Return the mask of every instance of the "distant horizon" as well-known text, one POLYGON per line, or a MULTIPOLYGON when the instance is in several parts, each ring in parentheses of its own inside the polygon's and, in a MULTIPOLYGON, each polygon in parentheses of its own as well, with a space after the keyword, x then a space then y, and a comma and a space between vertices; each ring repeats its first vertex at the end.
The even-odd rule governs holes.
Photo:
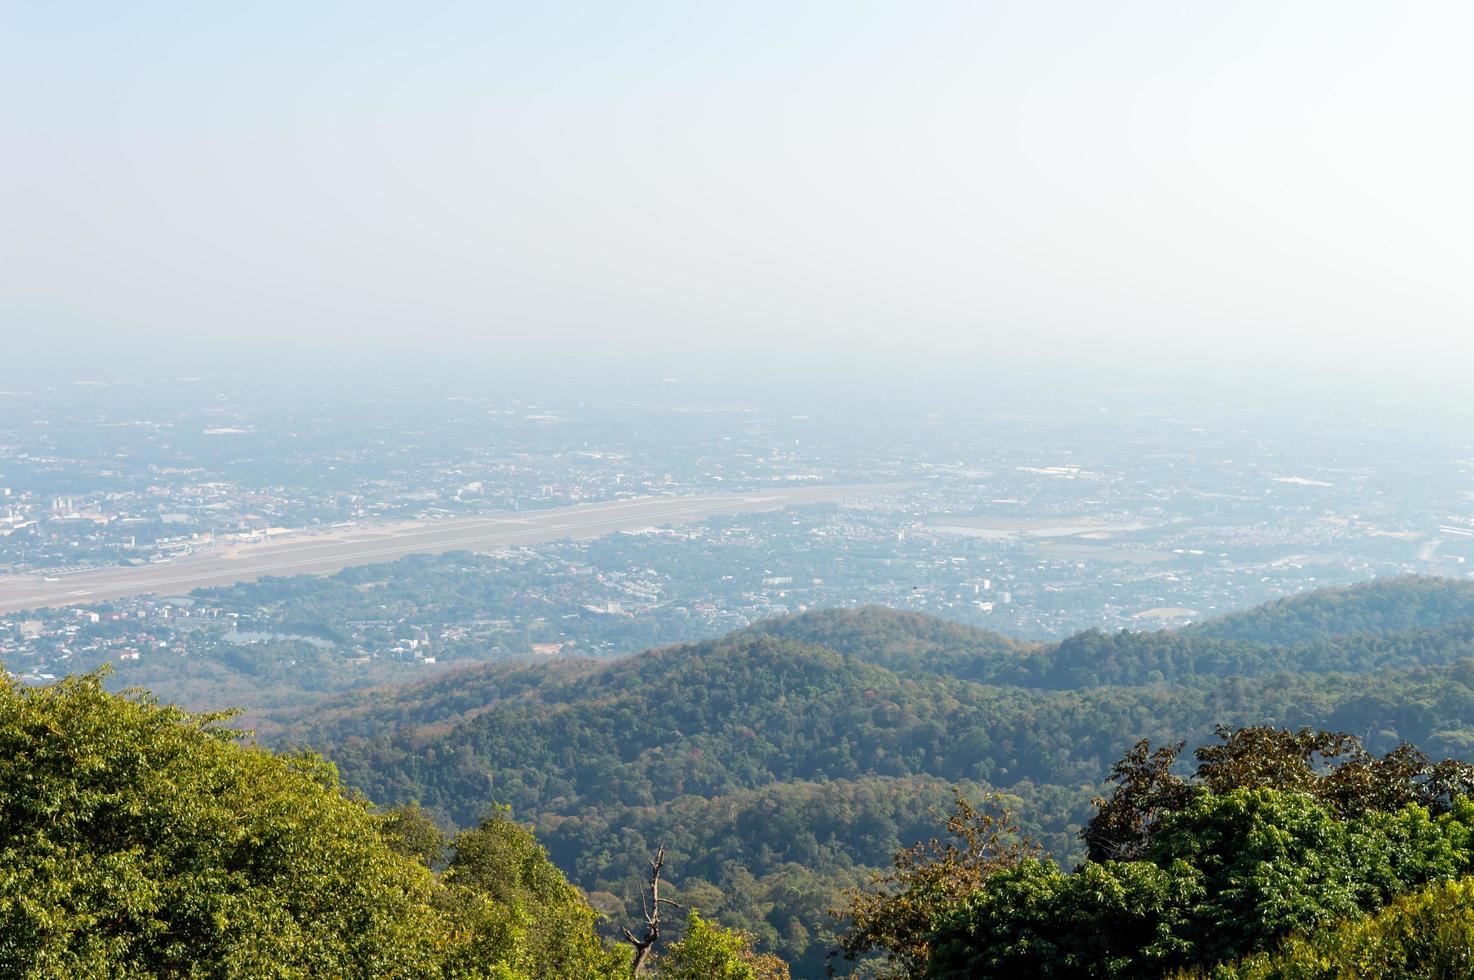
POLYGON ((1313 370, 1296 363, 1096 361, 1037 353, 979 358, 933 356, 904 351, 875 355, 747 351, 685 353, 509 351, 463 343, 455 352, 384 347, 346 351, 318 341, 280 349, 220 351, 193 345, 59 346, 0 361, 0 393, 91 383, 143 385, 189 380, 235 385, 273 378, 314 384, 351 397, 368 397, 415 383, 432 383, 477 398, 499 391, 515 397, 663 399, 678 395, 731 399, 881 403, 986 402, 1002 396, 1037 405, 1130 395, 1138 401, 1249 408, 1258 403, 1308 407, 1337 405, 1424 404, 1430 409, 1474 412, 1474 388, 1466 382, 1467 365, 1455 355, 1425 365, 1421 372, 1403 365, 1313 370))
POLYGON ((718 361, 753 378, 780 362, 859 373, 1038 370, 1040 379, 1265 378, 1314 387, 1451 388, 1474 355, 1473 137, 1463 124, 1474 83, 1474 7, 1445 1, 1394 10, 1375 3, 1206 6, 1139 0, 1123 4, 759 4, 698 9, 666 4, 444 4, 431 13, 379 2, 223 9, 173 4, 14 5, 0 17, 0 87, 22 96, 0 105, 6 151, 0 155, 0 329, 6 341, 4 375, 152 358, 179 364, 488 362, 508 356, 557 378, 560 357, 640 366, 718 361))

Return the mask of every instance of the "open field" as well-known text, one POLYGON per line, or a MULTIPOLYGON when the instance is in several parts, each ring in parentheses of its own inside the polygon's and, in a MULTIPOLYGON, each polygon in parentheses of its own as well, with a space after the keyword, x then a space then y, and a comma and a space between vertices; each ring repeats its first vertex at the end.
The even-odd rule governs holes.
POLYGON ((36 608, 75 605, 150 593, 182 594, 199 587, 226 585, 270 575, 325 574, 350 566, 390 561, 408 554, 430 554, 596 537, 615 532, 698 521, 715 515, 762 511, 810 503, 835 501, 867 493, 897 489, 891 485, 778 488, 741 494, 647 498, 533 511, 493 513, 477 517, 359 526, 312 533, 303 532, 259 542, 217 546, 206 552, 146 566, 94 568, 54 575, 0 575, 0 614, 36 608))

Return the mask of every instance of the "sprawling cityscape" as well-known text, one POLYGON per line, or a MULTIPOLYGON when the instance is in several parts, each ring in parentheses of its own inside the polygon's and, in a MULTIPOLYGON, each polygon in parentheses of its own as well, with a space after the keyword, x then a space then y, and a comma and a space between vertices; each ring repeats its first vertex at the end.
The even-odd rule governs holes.
POLYGON ((207 665, 220 701, 259 695, 264 680, 328 692, 485 659, 622 654, 658 644, 713 636, 761 619, 805 609, 874 603, 929 612, 1028 639, 1056 638, 1085 628, 1146 630, 1176 626, 1306 589, 1416 571, 1458 577, 1474 572, 1474 432, 1456 413, 1409 423, 1388 406, 1368 406, 1352 440, 1317 442, 1315 418, 1260 427, 1253 410, 1165 413, 1127 392, 1075 399, 1065 412, 994 411, 830 413, 796 399, 780 408, 701 400, 674 384, 650 401, 524 400, 438 393, 366 401, 268 397, 244 384, 196 403, 143 386, 79 384, 6 395, 0 442, 0 658, 13 673, 35 683, 108 661, 118 684, 140 681, 171 695, 207 665))
POLYGON ((329 977, 351 980, 1210 980, 1474 977, 1474 219, 1473 4, 939 3, 79 3, 12 2, 0 18, 0 547, 0 978, 329 977))

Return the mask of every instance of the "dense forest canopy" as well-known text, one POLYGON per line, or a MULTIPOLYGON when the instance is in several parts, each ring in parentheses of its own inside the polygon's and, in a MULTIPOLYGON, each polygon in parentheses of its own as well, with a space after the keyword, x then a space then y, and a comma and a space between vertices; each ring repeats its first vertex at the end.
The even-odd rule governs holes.
POLYGON ((674 902, 652 970, 663 976, 781 976, 783 958, 800 979, 856 969, 856 976, 1331 976, 1298 971, 1434 921, 1440 936, 1467 935, 1469 851, 1471 771, 1453 759, 1474 758, 1474 587, 1413 578, 1310 594, 1177 632, 1082 634, 1054 644, 1028 643, 914 614, 872 607, 783 617, 726 636, 615 660, 501 664, 452 672, 422 684, 346 694, 291 726, 273 751, 240 745, 221 720, 106 692, 95 675, 30 690, 6 683, 0 715, 4 962, 77 973, 106 961, 148 976, 197 959, 207 975, 232 975, 268 960, 295 974, 542 977, 628 975, 631 955, 620 931, 643 918, 647 856, 659 849, 669 863, 661 897, 674 902))
MULTIPOLYGON (((1196 749, 1197 770, 1186 778, 1174 771, 1181 743, 1156 749, 1142 741, 1113 768, 1113 789, 1083 830, 1091 856, 1069 873, 1015 845, 970 841, 969 852, 987 851, 988 871, 965 894, 938 896, 918 870, 903 868, 886 900, 893 907, 919 895, 926 914, 899 936, 861 934, 858 949, 883 948, 896 976, 948 980, 1020 977, 1096 978, 1158 976, 1174 970, 1256 970, 1273 963, 1278 946, 1326 931, 1335 936, 1347 921, 1374 915, 1402 896, 1457 880, 1474 868, 1474 766, 1452 759, 1436 762, 1406 743, 1378 758, 1347 733, 1255 727, 1218 730, 1219 743, 1196 749)), ((1457 928, 1423 937, 1424 952, 1391 935, 1387 959, 1439 959, 1452 951, 1446 943, 1467 934, 1467 913, 1445 908, 1457 928)))
POLYGON ((494 801, 533 823, 557 862, 604 909, 633 915, 638 873, 623 858, 626 846, 670 842, 683 870, 671 887, 724 924, 743 927, 794 963, 796 976, 819 976, 838 933, 829 909, 893 853, 926 836, 958 785, 975 798, 999 792, 1030 836, 1067 868, 1087 856, 1078 833, 1123 749, 1146 737, 1159 744, 1210 741, 1218 724, 1351 731, 1378 754, 1411 740, 1436 757, 1474 757, 1474 585, 1437 579, 1409 578, 1305 595, 1183 631, 1083 634, 1055 644, 1026 643, 933 618, 874 607, 786 616, 713 641, 665 648, 617 661, 483 666, 413 687, 350 694, 290 732, 289 743, 315 746, 335 760, 349 783, 386 802, 420 801, 451 825, 466 825, 494 801), (1284 624, 1286 642, 1274 642, 1276 621, 1284 624))
POLYGON ((1386 633, 1435 628, 1471 618, 1471 597, 1474 593, 1474 582, 1430 576, 1411 576, 1376 580, 1350 587, 1325 589, 1285 598, 1188 627, 1184 632, 1214 638, 1287 645, 1363 633, 1386 633))
MULTIPOLYGON (((448 840, 416 806, 377 814, 368 802, 344 791, 332 766, 314 755, 282 755, 242 745, 217 715, 190 715, 141 695, 110 695, 96 674, 73 677, 46 688, 21 688, 0 680, 0 975, 21 977, 358 977, 613 980, 630 976, 630 950, 608 944, 594 931, 598 914, 553 864, 530 832, 497 810, 448 840)), ((783 977, 787 971, 751 951, 746 937, 691 918, 694 929, 647 973, 664 978, 693 978, 691 963, 703 964, 734 980, 783 977)))

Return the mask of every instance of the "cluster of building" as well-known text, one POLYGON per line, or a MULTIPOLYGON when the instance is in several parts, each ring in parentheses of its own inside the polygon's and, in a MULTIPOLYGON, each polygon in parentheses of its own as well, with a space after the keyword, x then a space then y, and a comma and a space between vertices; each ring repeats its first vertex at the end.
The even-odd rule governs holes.
POLYGON ((259 585, 22 614, 0 621, 0 658, 13 672, 42 677, 106 660, 124 664, 269 653, 274 668, 328 671, 384 663, 424 666, 513 656, 606 655, 721 633, 763 618, 813 608, 874 603, 924 611, 1026 637, 1055 637, 1086 628, 1155 628, 1188 622, 1309 588, 1409 572, 1467 575, 1474 550, 1474 452, 1467 426, 1365 429, 1356 441, 1326 441, 1324 425, 1286 421, 1272 434, 1236 419, 1148 411, 1075 410, 1068 425, 1050 414, 983 413, 921 423, 789 413, 742 405, 558 404, 425 397, 400 411, 357 405, 352 416, 287 405, 285 417, 262 418, 248 398, 169 409, 130 407, 129 399, 35 399, 0 423, 0 569, 50 575, 81 564, 153 562, 242 540, 335 524, 455 516, 656 494, 680 495, 798 483, 889 483, 894 489, 846 501, 474 555, 455 554, 358 569, 267 595, 259 585))

